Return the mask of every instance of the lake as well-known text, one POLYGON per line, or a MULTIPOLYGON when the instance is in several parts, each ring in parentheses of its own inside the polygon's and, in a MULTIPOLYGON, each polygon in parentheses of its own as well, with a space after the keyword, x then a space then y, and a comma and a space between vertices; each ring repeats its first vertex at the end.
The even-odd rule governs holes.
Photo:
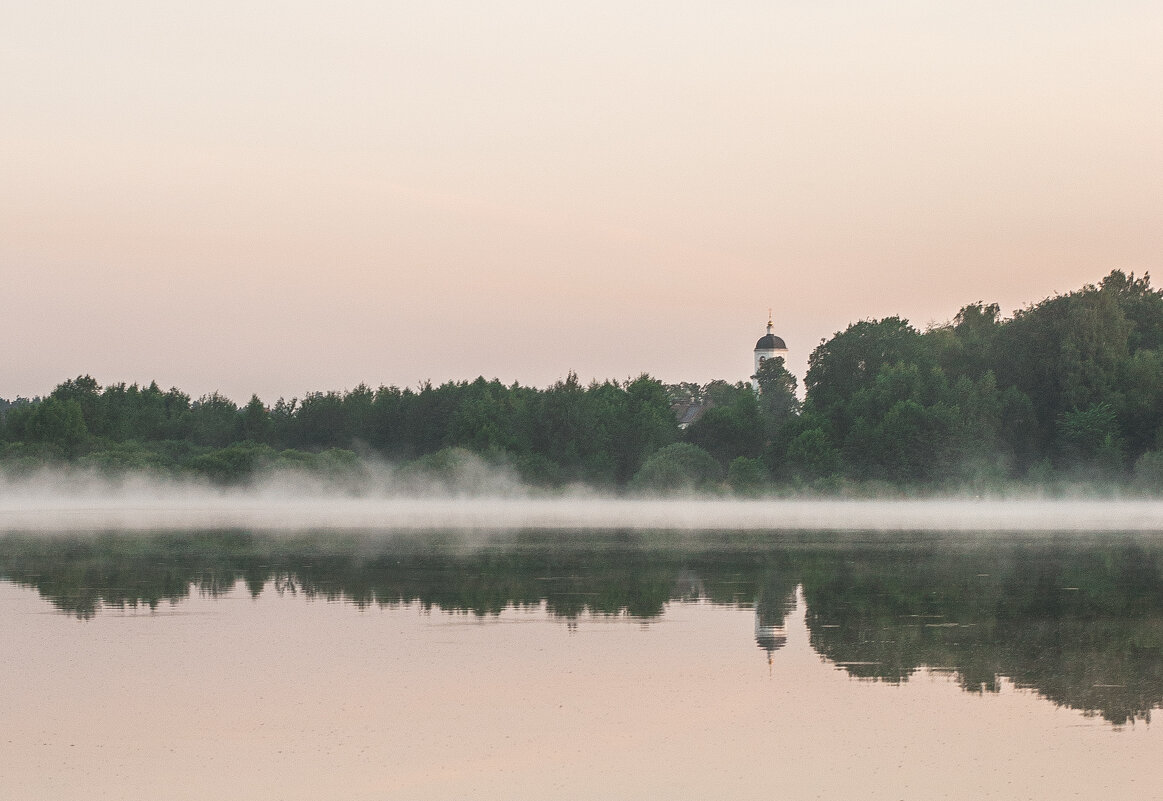
POLYGON ((213 530, 0 533, 0 721, 0 799, 317 799, 649 799, 678 798, 975 799, 1152 798, 1163 788, 1163 731, 1154 719, 1163 703, 1163 537, 1150 533, 763 531, 548 530, 511 532, 322 530, 301 532, 213 530))

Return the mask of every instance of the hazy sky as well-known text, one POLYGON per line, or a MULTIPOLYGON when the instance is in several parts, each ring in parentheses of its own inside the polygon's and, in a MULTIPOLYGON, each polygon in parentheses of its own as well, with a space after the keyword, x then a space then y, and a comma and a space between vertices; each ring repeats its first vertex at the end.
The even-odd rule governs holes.
POLYGON ((64 378, 88 372, 102 382, 155 380, 198 395, 218 388, 238 400, 350 387, 485 377, 545 386, 573 369, 585 380, 650 373, 665 380, 745 379, 770 305, 800 376, 812 347, 856 319, 901 314, 920 326, 947 320, 968 301, 998 301, 1005 311, 1098 280, 1113 268, 1158 271, 1163 244, 1163 8, 1160 2, 921 2, 389 2, 61 2, 38 0, 0 4, 0 398, 45 393, 64 378))

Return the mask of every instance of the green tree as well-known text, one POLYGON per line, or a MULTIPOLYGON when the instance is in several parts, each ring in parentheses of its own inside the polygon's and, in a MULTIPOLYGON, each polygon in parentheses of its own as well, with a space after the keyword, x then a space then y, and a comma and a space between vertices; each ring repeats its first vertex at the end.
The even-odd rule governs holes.
POLYGON ((766 434, 769 439, 791 416, 798 413, 800 405, 796 394, 798 383, 796 377, 787 370, 783 358, 778 356, 764 361, 752 378, 757 382, 759 390, 759 410, 764 420, 766 434))
POLYGON ((86 427, 89 431, 100 432, 102 427, 102 415, 101 386, 89 374, 75 378, 67 380, 56 387, 50 395, 58 401, 74 401, 79 404, 86 427))
POLYGON ((860 321, 818 346, 809 357, 809 367, 805 380, 807 397, 815 410, 831 418, 839 436, 843 438, 851 421, 843 411, 848 399, 858 391, 871 385, 877 378, 882 367, 899 363, 927 366, 931 359, 925 349, 920 333, 905 320, 897 317, 890 317, 882 320, 860 321))
POLYGON ((961 308, 951 324, 932 328, 924 333, 923 338, 934 357, 951 381, 964 377, 977 381, 985 372, 992 370, 998 357, 998 337, 1001 329, 1000 308, 996 303, 987 304, 980 301, 961 308))
POLYGON ((1104 401, 1118 407, 1122 403, 1117 399, 1118 377, 1129 354, 1129 337, 1133 326, 1122 310, 1115 294, 1089 286, 1075 293, 1055 297, 1018 312, 1002 326, 998 346, 999 357, 994 369, 1001 387, 1014 386, 1031 400, 1036 418, 1040 452, 1047 454, 1052 450, 1058 420, 1063 414, 1104 401))
POLYGON ((820 427, 807 429, 797 434, 789 443, 786 450, 786 462, 783 468, 796 478, 806 481, 827 477, 837 474, 840 469, 840 453, 824 430, 820 427))
POLYGON ((643 465, 647 455, 675 441, 678 436, 678 428, 664 388, 661 383, 645 373, 624 386, 625 401, 620 408, 615 408, 616 419, 611 428, 611 442, 616 470, 616 478, 619 483, 624 483, 643 465))
POLYGON ((1124 459, 1124 445, 1120 436, 1116 414, 1108 402, 1093 403, 1085 409, 1066 412, 1061 415, 1057 425, 1060 445, 1060 451, 1064 466, 1076 468, 1091 466, 1108 475, 1121 472, 1124 459))
POLYGON ((74 399, 63 400, 50 396, 33 407, 25 424, 25 437, 28 442, 45 444, 55 449, 63 455, 70 456, 76 454, 84 443, 88 435, 80 404, 74 399))
POLYGON ((251 399, 241 411, 239 426, 239 434, 243 440, 264 444, 270 444, 273 433, 273 424, 268 411, 257 395, 252 395, 251 399))
POLYGON ((366 384, 360 384, 354 389, 346 393, 343 397, 343 441, 349 444, 357 441, 361 443, 369 443, 374 433, 374 408, 375 394, 366 384))
POLYGON ((673 443, 652 454, 633 477, 630 485, 635 491, 665 494, 677 494, 694 491, 706 491, 716 488, 723 479, 723 470, 717 461, 703 449, 688 443, 673 443))
POLYGON ((293 441, 293 446, 314 449, 348 445, 349 441, 345 436, 345 418, 343 404, 343 396, 337 392, 312 392, 305 395, 297 409, 297 439, 293 441))
POLYGON ((1111 402, 1120 404, 1115 410, 1119 423, 1120 433, 1133 457, 1163 444, 1159 439, 1160 428, 1163 424, 1163 355, 1157 350, 1142 349, 1135 352, 1121 364, 1118 380, 1119 392, 1111 398, 1111 402))
POLYGON ((761 460, 739 456, 729 464, 727 476, 727 483, 736 494, 747 496, 756 496, 762 493, 769 481, 769 475, 761 460))
POLYGON ((1163 350, 1163 291, 1152 289, 1149 273, 1137 279, 1132 271, 1129 275, 1115 269, 1099 283, 1100 291, 1113 297, 1131 326, 1128 336, 1128 348, 1131 353, 1141 350, 1163 350))
POLYGON ((755 458, 761 454, 767 437, 764 419, 760 415, 760 406, 750 386, 742 382, 718 393, 718 405, 711 407, 695 422, 686 429, 684 439, 710 453, 724 466, 737 457, 755 458))
POLYGON ((232 401, 219 393, 215 392, 204 396, 190 406, 189 414, 189 436, 196 444, 218 447, 224 447, 236 440, 238 429, 238 408, 232 401))

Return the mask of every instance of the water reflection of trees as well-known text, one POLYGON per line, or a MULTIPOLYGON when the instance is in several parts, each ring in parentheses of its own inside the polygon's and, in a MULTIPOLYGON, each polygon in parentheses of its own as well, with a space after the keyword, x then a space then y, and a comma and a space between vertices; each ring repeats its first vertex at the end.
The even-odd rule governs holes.
POLYGON ((1018 545, 981 544, 974 548, 918 550, 907 555, 870 548, 850 550, 838 560, 814 554, 805 587, 812 646, 836 662, 861 662, 847 667, 853 675, 901 682, 922 666, 950 668, 966 691, 996 691, 1002 675, 1060 704, 1098 713, 1117 724, 1144 717, 1163 700, 1163 577, 1159 549, 1124 540, 1102 544, 1030 543, 1018 545))
POLYGON ((72 537, 12 536, 0 538, 0 577, 34 588, 60 611, 88 619, 104 608, 158 608, 198 593, 215 597, 243 585, 254 596, 271 591, 346 602, 362 607, 410 604, 489 617, 511 607, 542 607, 565 621, 591 614, 655 618, 672 602, 698 600, 756 610, 755 643, 770 655, 783 645, 785 619, 802 584, 812 647, 855 677, 900 682, 924 666, 953 671, 967 692, 996 691, 1002 676, 1059 704, 1095 713, 1117 724, 1147 717, 1163 700, 1163 548, 1147 541, 1124 538, 1027 541, 917 536, 890 546, 851 536, 772 539, 763 535, 568 534, 532 533, 469 539, 458 535, 388 536, 339 535, 269 536, 230 531, 177 534, 72 537))

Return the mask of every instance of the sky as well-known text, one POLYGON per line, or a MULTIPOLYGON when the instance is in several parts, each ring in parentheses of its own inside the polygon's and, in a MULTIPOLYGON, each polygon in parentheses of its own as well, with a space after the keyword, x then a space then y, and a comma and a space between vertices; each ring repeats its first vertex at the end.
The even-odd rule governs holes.
POLYGON ((970 301, 1000 302, 1004 312, 1098 281, 1113 269, 1159 272, 1163 235, 1163 8, 1159 2, 908 1, 622 2, 300 2, 109 0, 94 2, 0 3, 0 397, 43 394, 72 375, 179 387, 194 396, 218 390, 239 401, 353 388, 487 377, 545 387, 574 370, 584 381, 649 374, 666 381, 745 380, 770 309, 801 380, 812 348, 856 320, 901 314, 919 327, 946 322, 970 301))

